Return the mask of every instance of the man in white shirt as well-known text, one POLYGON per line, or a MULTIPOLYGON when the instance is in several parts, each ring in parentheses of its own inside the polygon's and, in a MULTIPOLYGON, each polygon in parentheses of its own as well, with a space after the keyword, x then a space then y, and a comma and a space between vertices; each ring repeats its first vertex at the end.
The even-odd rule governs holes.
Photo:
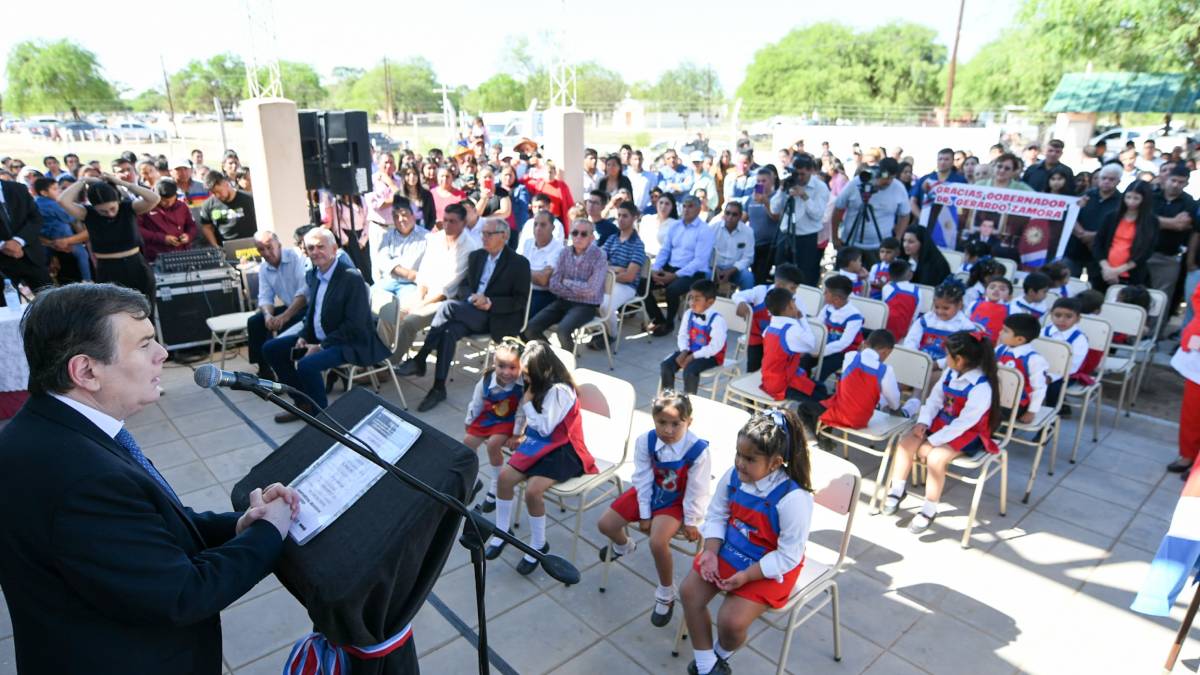
POLYGON ((397 311, 390 303, 380 310, 380 324, 388 341, 392 330, 399 330, 400 334, 392 359, 398 363, 408 352, 418 332, 429 326, 442 303, 455 294, 466 273, 468 256, 481 246, 477 239, 464 233, 466 210, 461 204, 449 204, 443 216, 443 230, 431 233, 426 239, 426 248, 415 278, 417 290, 401 304, 399 327, 391 323, 397 311))
POLYGON ((553 215, 547 210, 542 210, 533 217, 533 237, 522 241, 517 251, 529 261, 531 272, 531 294, 529 316, 534 316, 555 298, 548 288, 549 280, 556 266, 559 255, 565 246, 562 241, 553 237, 553 233, 561 229, 557 227, 553 215))
POLYGON ((293 248, 284 249, 275 232, 263 230, 254 234, 255 246, 262 260, 258 270, 259 289, 258 296, 258 311, 247 320, 248 361, 258 366, 258 376, 262 379, 275 379, 274 375, 262 354, 262 345, 271 337, 298 323, 303 317, 307 302, 304 257, 293 248))
POLYGON ((775 248, 775 264, 786 262, 794 264, 801 270, 804 285, 818 286, 822 251, 817 245, 819 235, 823 228, 823 219, 830 197, 830 190, 816 174, 817 165, 809 154, 795 155, 792 166, 792 176, 786 184, 787 190, 775 248))
POLYGON ((720 283, 729 282, 735 284, 739 290, 745 290, 754 286, 752 266, 754 259, 754 234, 748 223, 742 222, 743 210, 740 202, 732 201, 725 204, 721 220, 712 225, 715 235, 714 244, 716 253, 715 272, 715 282, 720 283))
POLYGON ((550 211, 551 199, 547 195, 539 193, 533 197, 530 203, 530 217, 522 226, 518 239, 517 250, 521 250, 525 242, 534 238, 534 216, 543 211, 550 212, 553 222, 552 238, 565 246, 565 233, 560 221, 550 211))

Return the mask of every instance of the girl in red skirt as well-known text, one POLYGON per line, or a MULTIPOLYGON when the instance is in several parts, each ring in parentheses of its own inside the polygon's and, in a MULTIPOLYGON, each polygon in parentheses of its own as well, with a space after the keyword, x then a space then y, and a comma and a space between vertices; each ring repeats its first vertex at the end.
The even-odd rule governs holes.
POLYGON ((613 560, 633 552, 636 544, 625 534, 627 524, 636 523, 640 531, 649 535, 649 546, 659 578, 651 622, 656 627, 666 626, 670 622, 676 597, 670 540, 682 529, 689 542, 700 538, 699 527, 704 520, 711 489, 711 461, 707 442, 688 430, 692 420, 692 406, 686 393, 664 390, 652 401, 651 410, 655 428, 637 438, 635 446, 633 486, 620 495, 598 521, 598 530, 613 542, 600 550, 600 561, 613 560))
POLYGON ((486 496, 480 507, 481 512, 488 513, 495 510, 498 477, 504 462, 502 448, 507 444, 514 448, 513 434, 524 392, 520 363, 520 346, 509 341, 496 346, 493 358, 493 367, 485 372, 475 387, 466 415, 466 433, 463 443, 475 451, 485 442, 489 462, 483 469, 490 481, 486 496))
POLYGON ((891 476, 891 485, 882 513, 889 515, 896 513, 906 494, 906 481, 916 455, 924 460, 928 469, 924 506, 910 523, 909 531, 915 534, 925 532, 935 519, 949 463, 960 454, 974 456, 982 452, 997 453, 1000 449, 991 437, 1000 421, 996 360, 991 341, 982 330, 954 332, 945 339, 947 369, 939 387, 935 387, 921 408, 917 423, 900 442, 895 453, 891 476))
POLYGON ((790 410, 774 409, 754 416, 739 433, 734 467, 718 481, 701 533, 705 538, 704 549, 694 562, 693 569, 681 586, 681 597, 695 656, 687 671, 692 675, 729 674, 728 659, 746 640, 748 626, 767 609, 784 606, 800 574, 813 511, 810 459, 805 435, 799 418, 790 410), (717 621, 718 640, 714 645, 708 604, 721 591, 728 593, 719 611, 717 621))

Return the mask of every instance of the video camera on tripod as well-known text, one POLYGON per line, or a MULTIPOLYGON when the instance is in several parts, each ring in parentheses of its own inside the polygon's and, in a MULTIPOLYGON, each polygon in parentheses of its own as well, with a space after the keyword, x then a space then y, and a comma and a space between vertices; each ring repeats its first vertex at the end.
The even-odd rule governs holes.
MULTIPOLYGON (((876 166, 864 168, 858 172, 857 177, 859 183, 858 189, 862 205, 852 222, 845 238, 845 243, 849 245, 861 245, 866 242, 866 227, 869 221, 875 233, 875 243, 883 240, 873 207, 870 203, 871 196, 882 189, 878 182, 885 179, 894 179, 899 173, 899 163, 893 158, 884 158, 876 166)), ((890 185, 891 180, 887 180, 887 184, 884 188, 890 185)))

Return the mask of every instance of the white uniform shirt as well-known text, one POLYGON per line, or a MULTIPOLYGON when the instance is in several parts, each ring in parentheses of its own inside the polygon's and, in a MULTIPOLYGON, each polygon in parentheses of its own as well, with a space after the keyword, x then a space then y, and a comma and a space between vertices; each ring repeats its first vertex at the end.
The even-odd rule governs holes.
MULTIPOLYGON (((765 284, 752 287, 750 289, 735 291, 730 298, 736 303, 745 303, 753 310, 755 306, 762 304, 765 300, 766 295, 771 289, 775 287, 773 284, 765 284)), ((793 299, 793 304, 799 312, 801 320, 806 317, 804 309, 799 303, 797 298, 794 294, 793 299)))
POLYGON ((1012 301, 1009 305, 1010 312, 1015 314, 1024 313, 1036 314, 1039 318, 1049 312, 1055 299, 1049 293, 1042 301, 1036 302, 1029 301, 1023 296, 1020 298, 1012 301))
MULTIPOLYGON (((1070 345, 1071 359, 1068 374, 1074 374, 1082 365, 1090 348, 1088 340, 1083 331, 1078 329, 1077 325, 1072 327, 1065 331, 1060 331, 1053 323, 1049 323, 1043 327, 1041 336, 1066 342, 1070 345), (1072 338, 1072 333, 1077 332, 1072 338)), ((1061 378, 1054 376, 1051 381, 1056 381, 1061 378)))
MULTIPOLYGON (((507 385, 500 384, 495 379, 494 373, 481 378, 476 383, 468 407, 465 420, 466 425, 471 425, 482 412, 484 405, 484 393, 485 380, 487 381, 488 393, 499 392, 509 392, 517 385, 518 379, 507 385)), ((522 408, 519 408, 516 414, 517 418, 514 424, 514 429, 520 429, 523 425, 521 424, 522 408)))
POLYGON ((780 329, 791 326, 785 334, 785 341, 787 348, 793 352, 812 354, 816 351, 816 340, 809 325, 807 320, 783 316, 771 316, 768 328, 774 327, 780 329))
POLYGON ((522 405, 521 412, 525 414, 526 428, 531 428, 540 434, 548 436, 563 420, 574 404, 577 397, 575 391, 568 385, 564 383, 559 383, 551 386, 544 397, 542 404, 542 412, 537 412, 532 403, 528 401, 522 405))
POLYGON ((1035 349, 1031 343, 1012 348, 997 346, 997 359, 1001 354, 999 350, 1003 349, 1017 358, 1023 358, 1027 355, 1028 382, 1031 386, 1030 401, 1027 410, 1032 412, 1037 413, 1043 404, 1047 387, 1047 378, 1048 362, 1035 349))
MULTIPOLYGON (((813 516, 813 494, 803 489, 798 489, 790 492, 780 500, 776 506, 778 512, 780 529, 776 549, 766 554, 758 561, 763 576, 781 583, 785 574, 797 566, 802 560, 813 516)), ((704 538, 724 540, 729 517, 729 498, 728 491, 732 473, 737 469, 731 469, 717 482, 701 531, 704 538)), ((757 497, 764 497, 789 478, 783 469, 778 469, 755 483, 743 482, 738 489, 757 497)))
MULTIPOLYGON (((927 436, 926 440, 933 446, 946 445, 970 429, 985 415, 989 413, 991 405, 991 385, 983 378, 968 394, 967 400, 958 417, 952 420, 938 431, 927 436)), ((942 408, 944 401, 945 375, 942 380, 935 386, 921 408, 917 422, 928 426, 942 408)), ((961 390, 984 377, 982 371, 977 368, 960 374, 952 370, 948 371, 951 377, 949 384, 952 389, 961 390)))
MULTIPOLYGON (((924 331, 919 318, 924 317, 927 325, 932 329, 942 330, 952 332, 981 330, 979 326, 973 322, 961 311, 948 321, 944 321, 937 317, 936 312, 930 311, 917 317, 913 322, 903 341, 903 345, 908 348, 919 351, 924 331)), ((937 367, 944 370, 947 366, 945 357, 936 360, 937 367)))
POLYGON ((821 320, 827 326, 832 323, 837 324, 845 324, 842 334, 838 339, 826 342, 823 351, 824 355, 838 354, 847 350, 862 330, 863 324, 863 316, 852 303, 848 302, 840 308, 836 308, 831 305, 824 306, 821 311, 821 320))
MULTIPOLYGON (((703 523, 711 494, 711 452, 706 448, 695 460, 689 469, 683 502, 684 525, 698 526, 703 523)), ((640 519, 647 520, 652 517, 651 502, 654 480, 654 469, 647 444, 647 434, 639 434, 635 442, 634 471, 631 481, 637 491, 640 519)), ((674 462, 682 459, 700 438, 689 430, 680 441, 674 444, 665 444, 658 438, 656 451, 662 462, 674 462)))
MULTIPOLYGON (((706 311, 704 319, 696 318, 699 326, 711 326, 708 344, 693 352, 693 357, 697 359, 703 358, 714 357, 725 350, 728 328, 724 319, 713 306, 706 311)), ((689 352, 689 324, 693 314, 689 308, 683 315, 677 335, 677 347, 680 352, 689 352)))

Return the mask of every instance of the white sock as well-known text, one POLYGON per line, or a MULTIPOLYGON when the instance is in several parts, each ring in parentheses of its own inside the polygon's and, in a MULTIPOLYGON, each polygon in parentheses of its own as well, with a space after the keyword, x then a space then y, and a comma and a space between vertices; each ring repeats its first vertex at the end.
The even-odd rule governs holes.
POLYGON ((497 492, 498 478, 501 466, 486 465, 485 471, 490 478, 488 493, 494 496, 497 492))
MULTIPOLYGON (((510 529, 510 524, 514 499, 511 498, 507 499, 496 499, 496 525, 499 530, 506 531, 510 529)), ((489 540, 488 545, 493 546, 500 546, 503 542, 498 537, 493 537, 489 540)))
MULTIPOLYGON (((529 516, 531 537, 530 544, 534 549, 539 550, 545 545, 546 515, 540 516, 529 516)), ((525 558, 531 561, 536 560, 530 556, 526 555, 525 558)))
POLYGON ((668 603, 672 602, 676 596, 676 592, 674 586, 662 586, 660 585, 656 587, 655 597, 658 602, 668 603))
POLYGON ((717 661, 717 657, 713 649, 707 650, 694 650, 694 660, 697 667, 697 671, 700 675, 704 675, 710 672, 715 666, 717 661))
POLYGON ((626 542, 623 544, 618 544, 614 543, 611 545, 614 553, 621 555, 626 555, 632 552, 635 548, 635 544, 632 539, 627 538, 626 542))
POLYGON ((899 499, 904 493, 906 486, 906 480, 898 479, 893 479, 890 485, 889 496, 899 499))
POLYGON ((926 517, 931 519, 936 515, 938 508, 938 502, 926 499, 921 509, 920 513, 926 517))
POLYGON ((722 660, 727 660, 731 657, 734 652, 729 650, 724 649, 720 644, 718 639, 718 641, 714 642, 714 652, 717 657, 722 660))
POLYGON ((903 416, 910 418, 916 416, 920 410, 921 402, 918 398, 914 397, 904 403, 901 409, 903 416))

